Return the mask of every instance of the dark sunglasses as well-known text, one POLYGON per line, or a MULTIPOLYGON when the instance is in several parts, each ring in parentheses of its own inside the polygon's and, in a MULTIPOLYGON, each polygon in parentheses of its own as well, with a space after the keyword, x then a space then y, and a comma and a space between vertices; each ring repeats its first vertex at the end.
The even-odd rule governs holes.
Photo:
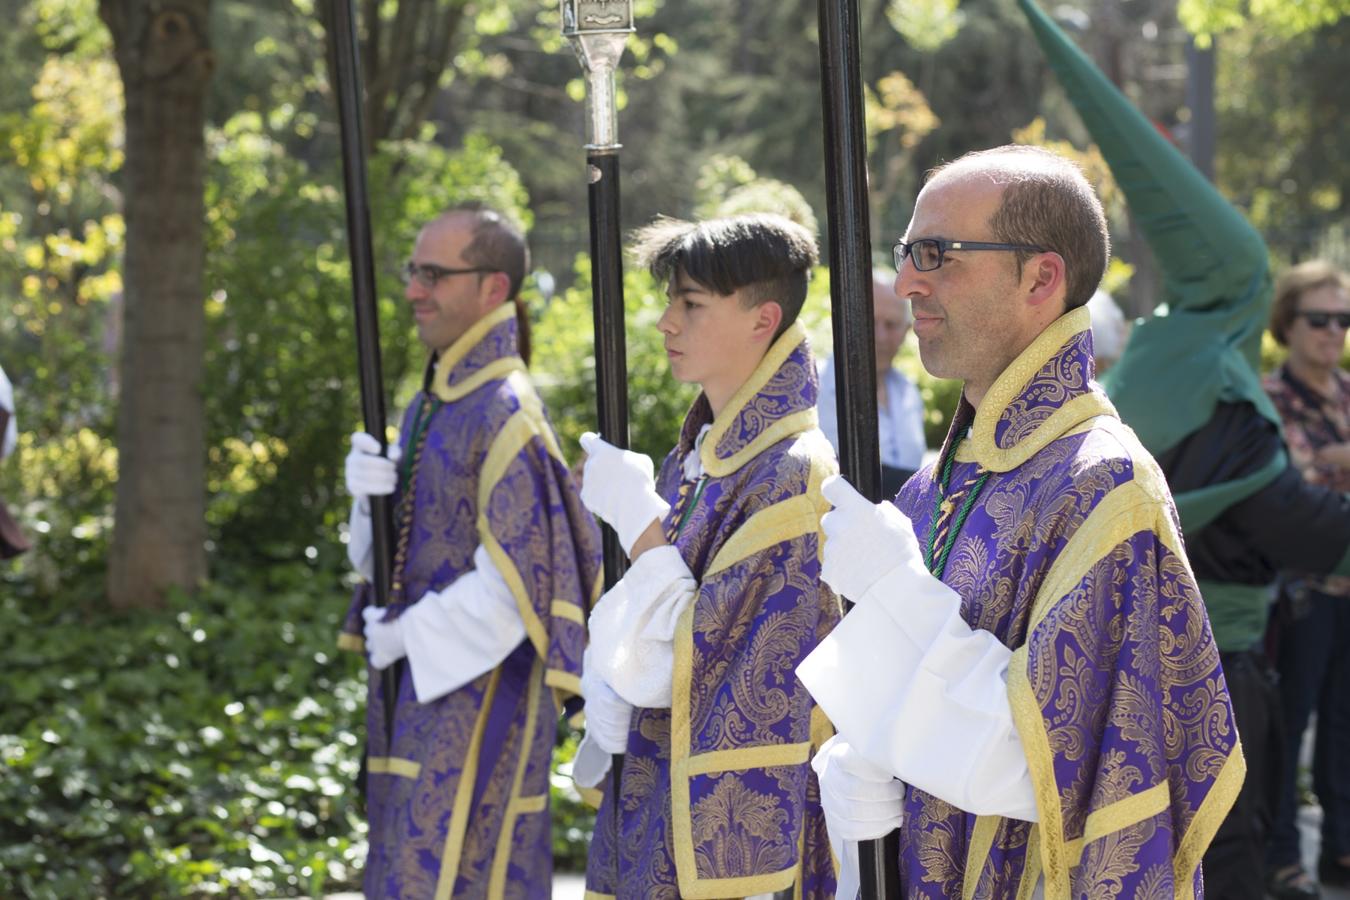
POLYGON ((935 238, 923 238, 908 242, 901 240, 896 243, 893 250, 895 266, 897 271, 901 269, 907 257, 913 260, 916 271, 932 271, 940 268, 948 251, 984 250, 989 251, 1020 251, 1034 253, 1046 252, 1044 248, 1031 245, 1004 243, 950 240, 935 238))
POLYGON ((1342 330, 1350 331, 1350 312, 1308 311, 1301 311, 1294 314, 1305 319, 1309 327, 1320 330, 1328 328, 1331 323, 1335 322, 1342 330))

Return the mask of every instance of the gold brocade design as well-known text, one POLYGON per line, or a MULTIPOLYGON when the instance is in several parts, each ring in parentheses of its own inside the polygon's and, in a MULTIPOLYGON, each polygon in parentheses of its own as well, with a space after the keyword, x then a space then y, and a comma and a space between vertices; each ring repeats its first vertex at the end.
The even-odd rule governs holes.
POLYGON ((523 814, 537 813, 546 808, 546 796, 534 797, 522 797, 522 788, 527 767, 532 752, 543 684, 540 672, 543 666, 542 657, 535 656, 529 682, 524 731, 518 747, 519 756, 510 792, 510 797, 500 831, 493 861, 487 896, 492 898, 504 896, 508 865, 511 858, 516 819, 523 814))
MULTIPOLYGON (((944 581, 962 597, 962 615, 971 626, 992 631, 1013 650, 1008 676, 1009 701, 1030 769, 1040 822, 1032 829, 1005 819, 967 816, 917 789, 910 789, 904 846, 907 896, 1031 896, 1042 876, 1046 898, 1191 895, 1201 854, 1236 795, 1245 765, 1233 729, 1214 645, 1161 471, 1092 383, 1087 312, 1081 309, 1061 317, 1006 369, 975 411, 966 404, 947 438, 959 465, 977 464, 995 473, 950 554, 944 581)), ((923 534, 933 514, 935 476, 930 468, 913 479, 899 501, 923 534)))
POLYGON ((365 642, 363 637, 346 632, 340 632, 337 639, 337 647, 341 650, 360 653, 364 653, 365 649, 365 642))
MULTIPOLYGON (((520 402, 520 409, 510 417, 492 441, 482 468, 479 483, 477 530, 482 543, 515 598, 529 637, 539 655, 546 659, 548 655, 548 633, 536 610, 522 576, 516 565, 491 529, 489 514, 494 493, 526 444, 537 438, 541 440, 549 455, 565 465, 565 461, 544 416, 542 404, 528 379, 512 376, 512 382, 520 402)), ((579 694, 579 679, 568 678, 564 684, 559 678, 562 672, 554 676, 554 685, 579 694)), ((584 613, 579 610, 564 617, 570 620, 584 622, 584 613)), ((556 599, 551 603, 556 606, 563 602, 556 599)))
POLYGON ((431 380, 431 392, 444 402, 452 402, 465 396, 489 380, 503 377, 513 371, 524 371, 524 361, 514 354, 494 360, 482 369, 469 373, 463 378, 458 370, 460 365, 497 326, 514 318, 514 305, 504 304, 496 310, 480 319, 435 359, 431 380), (490 367, 495 373, 491 378, 480 375, 490 367))
POLYGON ((704 470, 710 477, 724 477, 732 474, 773 444, 817 427, 818 419, 814 405, 782 417, 772 409, 759 410, 758 405, 773 403, 777 398, 765 399, 764 389, 773 379, 783 377, 785 361, 806 339, 805 329, 800 322, 794 322, 773 344, 747 380, 733 395, 721 412, 714 420, 700 450, 700 460, 704 470), (731 428, 741 423, 742 418, 749 419, 756 430, 754 439, 745 445, 736 447, 730 455, 723 458, 721 446, 731 428))
POLYGON ((980 403, 971 428, 970 450, 980 465, 993 472, 1006 472, 1021 466, 1051 443, 1088 418, 1099 415, 1116 416, 1114 408, 1101 392, 1089 391, 1063 404, 1047 417, 1036 421, 1034 426, 1012 427, 1009 435, 1017 440, 1011 446, 1003 447, 995 439, 996 427, 1009 409, 1022 402, 1019 396, 1043 368, 1054 359, 1069 340, 1091 327, 1088 310, 1084 307, 1066 313, 1044 330, 1000 375, 980 403))
POLYGON ((995 837, 1003 821, 1003 816, 978 816, 969 846, 964 871, 966 875, 963 881, 963 900, 973 900, 980 882, 979 874, 983 868, 993 846, 995 837))
POLYGON ((492 708, 501 672, 499 668, 492 672, 473 730, 460 779, 461 789, 457 791, 450 818, 435 893, 435 900, 450 900, 459 872, 465 834, 471 812, 470 807, 481 754, 482 735, 492 708))

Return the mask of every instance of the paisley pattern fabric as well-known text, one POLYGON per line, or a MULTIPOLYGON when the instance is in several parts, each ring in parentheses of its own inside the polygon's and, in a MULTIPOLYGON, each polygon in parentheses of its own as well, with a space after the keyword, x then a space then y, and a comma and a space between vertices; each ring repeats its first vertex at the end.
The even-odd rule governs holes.
POLYGON ((679 445, 666 457, 657 480, 657 491, 673 505, 665 526, 673 529, 685 512, 679 498, 686 456, 699 451, 708 478, 701 494, 685 491, 685 503, 699 496, 674 542, 698 582, 697 593, 678 625, 672 709, 636 709, 622 771, 622 794, 616 799, 608 782, 597 818, 587 872, 588 897, 657 898, 741 897, 792 888, 803 897, 833 897, 834 873, 815 777, 807 763, 828 728, 794 673, 797 665, 840 618, 839 602, 819 581, 819 520, 828 506, 819 493, 819 483, 836 469, 832 449, 815 425, 816 373, 802 329, 796 325, 779 338, 744 387, 731 400, 696 451, 694 438, 713 417, 702 395, 687 416, 679 445))
MULTIPOLYGON (((593 519, 580 503, 553 432, 516 351, 514 310, 508 306, 480 321, 437 360, 411 410, 427 401, 433 409, 411 484, 399 483, 398 503, 413 503, 401 589, 389 598, 394 614, 446 587, 471 567, 474 549, 482 543, 514 594, 529 636, 502 665, 452 693, 426 703, 419 702, 407 671, 400 678, 393 743, 386 741, 382 680, 394 670, 369 670, 367 782, 370 848, 363 881, 368 898, 549 898, 551 877, 551 830, 548 806, 550 762, 560 704, 565 695, 578 694, 586 618, 599 586, 599 536, 593 519)), ((339 644, 350 649, 362 648, 362 608, 373 599, 370 585, 360 586, 349 612, 339 644)), ((402 443, 411 454, 412 411, 404 417, 402 443)))
MULTIPOLYGON (((1068 313, 1054 324, 1006 370, 976 410, 963 401, 946 442, 957 445, 951 482, 961 484, 979 465, 993 473, 954 544, 943 580, 961 595, 963 616, 972 627, 989 630, 1014 651, 1009 672, 1009 696, 1037 795, 1038 824, 968 814, 915 788, 907 789, 900 864, 905 896, 912 898, 1029 897, 1042 876, 1046 897, 1189 897, 1202 895, 1200 858, 1235 796, 1245 769, 1216 647, 1184 550, 1173 505, 1156 465, 1094 384, 1088 314, 1085 309, 1068 313)), ((909 481, 895 501, 921 536, 927 534, 939 486, 931 465, 909 481)))

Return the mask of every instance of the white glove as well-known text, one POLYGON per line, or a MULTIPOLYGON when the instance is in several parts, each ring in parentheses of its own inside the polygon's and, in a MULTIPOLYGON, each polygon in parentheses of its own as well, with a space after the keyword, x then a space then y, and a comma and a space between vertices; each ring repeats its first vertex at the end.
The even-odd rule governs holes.
POLYGON ((634 707, 627 703, 603 680, 591 659, 590 647, 584 653, 581 683, 582 693, 585 700, 586 729, 573 761, 572 774, 577 784, 584 788, 596 788, 611 769, 614 755, 625 754, 634 707))
POLYGON ((903 806, 905 785, 889 773, 867 761, 840 735, 836 735, 824 744, 810 763, 819 780, 822 806, 826 817, 827 828, 832 841, 864 841, 882 837, 900 826, 904 819, 903 806))
POLYGON ((579 441, 587 454, 580 497, 585 506, 614 529, 625 552, 631 555, 632 546, 654 521, 658 523, 669 513, 670 505, 658 495, 655 489, 653 461, 647 456, 615 447, 594 433, 585 433, 579 441))
POLYGON ((831 476, 822 483, 822 495, 835 507, 822 518, 821 527, 824 537, 820 578, 839 595, 857 601, 883 576, 903 564, 926 572, 919 546, 910 520, 890 502, 870 503, 840 476, 831 476))
POLYGON ((398 444, 390 444, 386 455, 381 455, 379 442, 374 436, 363 432, 356 432, 351 435, 351 450, 346 458, 345 469, 345 482, 348 493, 356 499, 363 510, 369 514, 368 497, 391 495, 397 486, 397 464, 401 457, 401 449, 398 444))
POLYGON ((586 732, 608 754, 622 754, 626 752, 630 728, 634 707, 625 701, 605 682, 591 662, 589 647, 583 657, 583 668, 581 681, 582 693, 585 700, 586 732))
POLYGON ((363 609, 363 616, 365 620, 365 641, 370 663, 376 670, 382 670, 406 656, 406 647, 401 618, 385 622, 384 617, 386 611, 383 607, 368 606, 363 609))

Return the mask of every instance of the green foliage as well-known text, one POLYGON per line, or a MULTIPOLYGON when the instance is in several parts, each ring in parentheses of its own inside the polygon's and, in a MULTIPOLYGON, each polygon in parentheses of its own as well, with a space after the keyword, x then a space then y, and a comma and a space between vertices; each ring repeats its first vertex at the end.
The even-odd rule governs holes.
POLYGON ((1304 33, 1335 22, 1350 13, 1350 0, 1180 0, 1177 10, 1178 17, 1182 24, 1197 37, 1197 43, 1203 47, 1208 46, 1213 35, 1242 28, 1250 22, 1265 31, 1286 37, 1304 33))
POLYGON ((68 577, 56 593, 44 594, 9 576, 0 585, 0 652, 8 662, 4 699, 0 712, 0 896, 62 899, 80 896, 136 897, 223 894, 246 897, 321 892, 324 887, 350 885, 363 854, 361 812, 353 788, 361 748, 364 684, 356 658, 333 649, 343 592, 337 578, 296 565, 276 566, 237 584, 210 584, 192 601, 178 595, 168 611, 115 618, 96 610, 97 578, 68 577))

